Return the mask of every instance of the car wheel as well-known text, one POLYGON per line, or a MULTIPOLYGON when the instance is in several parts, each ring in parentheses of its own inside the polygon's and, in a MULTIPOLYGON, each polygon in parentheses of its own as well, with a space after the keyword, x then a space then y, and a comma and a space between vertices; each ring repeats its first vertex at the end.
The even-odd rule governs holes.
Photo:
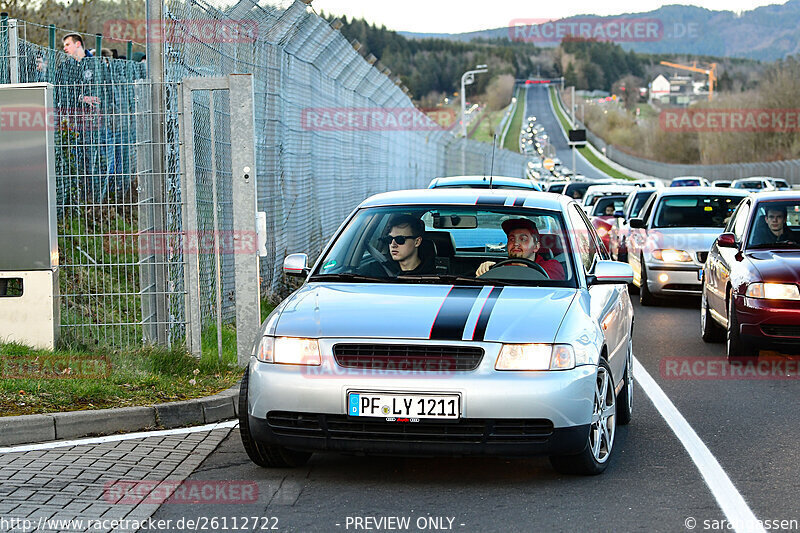
POLYGON ((700 319, 702 340, 709 343, 712 342, 720 342, 725 339, 723 335, 724 330, 712 317, 708 306, 707 291, 703 286, 701 300, 700 319))
POLYGON ((632 331, 631 333, 627 348, 626 366, 623 378, 624 384, 617 398, 617 425, 625 425, 629 424, 632 418, 634 385, 633 378, 633 362, 632 339, 632 331))
POLYGON ((248 456, 256 465, 268 468, 278 468, 295 467, 305 465, 312 453, 289 450, 280 446, 260 443, 254 439, 250 431, 247 403, 248 394, 249 368, 244 373, 240 386, 239 401, 239 423, 241 440, 248 456))
POLYGON ((644 258, 642 257, 640 265, 641 273, 640 292, 639 290, 640 300, 640 304, 643 306, 653 306, 657 303, 655 298, 649 289, 647 283, 647 275, 646 266, 644 262, 644 258))
POLYGON ((757 358, 757 353, 755 353, 750 345, 744 342, 741 338, 737 315, 735 310, 734 295, 729 292, 728 317, 728 323, 726 349, 728 361, 745 361, 757 358))
POLYGON ((606 468, 610 459, 613 448, 616 426, 616 400, 612 375, 608 363, 602 358, 598 366, 594 395, 593 410, 588 437, 587 445, 581 453, 573 455, 550 456, 551 465, 559 472, 565 474, 596 475, 602 473, 606 468))

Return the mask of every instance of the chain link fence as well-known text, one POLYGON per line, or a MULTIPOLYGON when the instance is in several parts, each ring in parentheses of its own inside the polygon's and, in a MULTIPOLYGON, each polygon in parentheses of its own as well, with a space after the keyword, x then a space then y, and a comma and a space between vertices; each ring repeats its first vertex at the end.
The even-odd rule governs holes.
MULTIPOLYGON (((161 61, 149 61, 150 69, 163 63, 163 70, 148 76, 144 63, 89 56, 78 61, 59 50, 26 41, 25 21, 9 20, 0 25, 0 84, 46 82, 53 85, 58 228, 62 339, 69 342, 115 346, 183 342, 186 330, 185 291, 200 290, 202 324, 212 324, 218 307, 227 323, 235 320, 232 255, 197 249, 201 287, 186 287, 181 183, 179 89, 182 79, 248 73, 254 78, 258 205, 267 215, 267 256, 261 260, 261 294, 276 300, 287 293, 281 269, 285 255, 305 251, 314 259, 346 215, 367 196, 389 190, 425 187, 434 176, 487 173, 523 177, 526 157, 500 149, 493 156, 491 145, 458 138, 418 111, 387 69, 363 58, 344 36, 300 1, 267 4, 244 1, 221 8, 203 1, 164 0, 159 8, 161 27, 172 28, 153 49, 161 51, 161 61), (384 120, 368 124, 318 125, 309 116, 379 114, 384 120), (387 123, 399 116, 411 117, 411 127, 387 123)), ((193 102, 193 139, 199 233, 216 230, 223 233, 231 228, 231 140, 228 132, 231 103, 225 92, 198 91, 193 102)), ((95 36, 84 36, 88 50, 95 36)))

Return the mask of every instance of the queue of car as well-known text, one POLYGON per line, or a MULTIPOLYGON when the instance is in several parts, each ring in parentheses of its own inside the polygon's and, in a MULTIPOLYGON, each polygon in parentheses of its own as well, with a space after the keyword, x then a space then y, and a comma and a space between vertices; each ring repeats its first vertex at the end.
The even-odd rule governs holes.
MULTIPOLYGON (((634 394, 632 339, 633 318, 630 291, 638 288, 641 305, 653 305, 670 296, 700 295, 702 338, 708 342, 726 340, 728 358, 754 357, 766 342, 779 348, 800 347, 800 193, 760 192, 710 186, 705 178, 685 177, 664 188, 660 182, 643 181, 635 186, 588 180, 554 180, 550 173, 549 183, 510 177, 465 176, 433 178, 428 189, 379 194, 363 201, 347 218, 313 265, 305 253, 287 256, 283 273, 304 278, 301 286, 265 319, 241 384, 239 416, 241 438, 250 460, 264 467, 300 466, 316 451, 335 451, 360 454, 548 456, 556 471, 588 475, 602 473, 614 452, 616 426, 631 421, 634 394), (419 264, 412 270, 397 267, 404 253, 418 254, 419 264)), ((545 174, 546 169, 535 164, 527 168, 545 174)))

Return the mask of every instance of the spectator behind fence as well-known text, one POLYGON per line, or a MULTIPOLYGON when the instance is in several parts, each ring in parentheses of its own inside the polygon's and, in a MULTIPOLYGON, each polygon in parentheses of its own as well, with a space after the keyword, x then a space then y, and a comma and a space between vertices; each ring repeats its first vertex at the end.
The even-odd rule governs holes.
POLYGON ((101 201, 107 197, 112 183, 112 175, 116 173, 118 168, 113 136, 109 129, 114 107, 114 94, 112 89, 110 69, 107 58, 96 58, 84 48, 82 36, 73 33, 63 36, 63 51, 70 56, 60 64, 55 76, 55 97, 62 128, 62 140, 67 140, 72 161, 61 173, 78 176, 64 184, 69 193, 96 202, 101 201))

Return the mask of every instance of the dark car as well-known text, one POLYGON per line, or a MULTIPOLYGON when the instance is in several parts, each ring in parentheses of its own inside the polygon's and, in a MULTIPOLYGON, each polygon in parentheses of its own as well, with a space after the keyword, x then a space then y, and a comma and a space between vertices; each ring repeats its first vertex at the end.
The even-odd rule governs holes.
POLYGON ((795 351, 800 348, 800 192, 761 192, 746 198, 738 207, 721 236, 714 242, 704 267, 701 306, 701 331, 703 340, 710 342, 727 339, 727 358, 757 358, 759 347, 771 347, 795 351))

